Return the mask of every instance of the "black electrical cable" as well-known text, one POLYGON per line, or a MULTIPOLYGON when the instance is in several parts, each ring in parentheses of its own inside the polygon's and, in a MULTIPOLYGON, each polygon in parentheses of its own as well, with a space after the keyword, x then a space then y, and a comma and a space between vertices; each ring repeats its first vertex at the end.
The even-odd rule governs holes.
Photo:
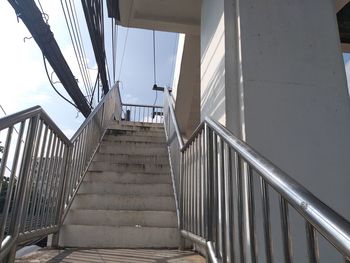
POLYGON ((98 82, 99 77, 99 73, 98 71, 95 83, 93 90, 92 97, 91 96, 90 106, 92 106, 92 104, 95 92, 98 82))
POLYGON ((77 109, 79 110, 79 109, 74 103, 70 101, 61 94, 56 88, 52 82, 48 72, 46 61, 46 58, 43 53, 43 60, 46 74, 48 79, 50 83, 50 84, 57 94, 67 102, 73 106, 77 109))
MULTIPOLYGON (((155 30, 153 30, 153 69, 154 83, 154 87, 156 87, 157 78, 156 75, 156 48, 155 44, 156 40, 155 34, 155 30)), ((158 96, 158 92, 159 91, 155 90, 156 92, 155 99, 153 105, 155 105, 157 101, 158 96)))

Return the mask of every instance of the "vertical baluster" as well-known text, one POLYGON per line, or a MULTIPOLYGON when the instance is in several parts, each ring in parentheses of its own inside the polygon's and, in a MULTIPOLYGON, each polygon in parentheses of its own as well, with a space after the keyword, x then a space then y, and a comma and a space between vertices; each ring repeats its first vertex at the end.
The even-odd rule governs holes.
POLYGON ((217 136, 213 131, 213 180, 212 189, 213 207, 212 211, 213 215, 212 220, 213 235, 213 239, 215 247, 216 256, 220 255, 219 245, 218 244, 219 240, 218 235, 218 216, 219 212, 218 205, 218 143, 217 136))
POLYGON ((33 188, 33 183, 35 175, 35 168, 37 159, 37 155, 39 147, 39 138, 41 134, 42 130, 42 123, 39 118, 39 116, 36 116, 36 130, 35 135, 32 140, 32 150, 30 158, 30 163, 27 177, 26 182, 26 200, 23 206, 23 211, 20 231, 27 231, 28 229, 27 230, 28 222, 30 226, 30 224, 27 220, 29 216, 29 210, 31 207, 32 203, 31 203, 33 188))
POLYGON ((53 131, 49 129, 49 138, 47 142, 47 144, 46 153, 43 162, 44 160, 44 165, 43 167, 41 181, 42 179, 41 185, 42 183, 41 188, 39 193, 38 214, 38 218, 39 218, 36 223, 35 229, 38 229, 42 224, 42 218, 43 218, 45 202, 44 204, 42 203, 46 201, 44 200, 43 199, 43 194, 45 194, 48 182, 48 174, 45 172, 49 170, 50 157, 49 157, 51 149, 52 149, 54 140, 53 135, 53 131))
POLYGON ((210 240, 210 233, 209 229, 211 224, 209 219, 210 215, 210 184, 211 168, 210 164, 212 163, 210 162, 211 156, 211 145, 210 132, 208 127, 206 123, 205 122, 204 129, 204 149, 205 171, 204 190, 205 194, 204 201, 204 224, 205 232, 204 237, 208 240, 210 240))
POLYGON ((6 167, 7 163, 7 161, 10 149, 11 142, 13 130, 13 126, 9 127, 8 129, 5 144, 3 153, 1 162, 0 163, 0 193, 2 190, 2 183, 6 167))
POLYGON ((56 171, 57 167, 58 157, 59 151, 61 147, 61 144, 57 135, 58 134, 55 134, 56 142, 56 148, 54 153, 52 157, 52 165, 50 171, 50 180, 48 186, 48 191, 46 194, 46 202, 45 217, 44 226, 49 226, 49 221, 48 221, 51 209, 52 201, 52 196, 53 186, 55 178, 56 171))
POLYGON ((26 227, 28 224, 28 229, 26 230, 30 231, 31 229, 33 218, 35 200, 35 194, 37 190, 38 186, 39 169, 36 173, 34 168, 39 166, 40 160, 38 157, 38 153, 40 146, 41 137, 43 126, 44 124, 42 120, 39 120, 39 126, 38 131, 36 136, 34 153, 33 158, 33 168, 31 172, 31 180, 29 184, 29 197, 28 202, 27 211, 24 218, 25 218, 25 223, 26 227), (29 221, 26 221, 28 217, 29 221), (39 163, 37 163, 38 161, 39 159, 39 163))
POLYGON ((187 183, 186 192, 186 230, 190 231, 190 191, 191 193, 190 184, 190 172, 191 168, 190 155, 190 148, 188 147, 186 151, 187 158, 186 159, 186 180, 187 183))
POLYGON ((50 188, 52 176, 52 172, 54 165, 54 159, 55 153, 57 146, 57 137, 55 133, 53 131, 53 142, 49 157, 47 155, 48 167, 47 173, 46 175, 47 179, 46 180, 45 191, 43 197, 43 212, 41 216, 41 228, 46 226, 46 214, 48 210, 48 197, 50 192, 50 188))
POLYGON ((193 174, 194 166, 194 158, 193 145, 193 141, 190 145, 190 185, 189 193, 190 197, 190 230, 193 234, 194 230, 194 213, 193 215, 194 209, 194 172, 193 174))
POLYGON ((43 173, 41 172, 42 170, 44 159, 45 148, 46 144, 47 136, 49 129, 47 125, 46 124, 43 137, 41 143, 41 147, 39 160, 37 170, 37 174, 35 184, 35 189, 33 193, 34 197, 34 200, 33 205, 31 210, 30 221, 31 223, 29 228, 33 231, 36 224, 36 223, 39 219, 39 217, 38 212, 37 214, 38 209, 37 205, 39 201, 39 197, 38 194, 40 191, 40 187, 42 187, 42 179, 43 173), (34 216, 35 214, 36 218, 34 220, 34 216))
POLYGON ((193 142, 193 186, 193 190, 192 188, 193 194, 193 232, 194 234, 198 234, 197 231, 197 227, 198 223, 197 218, 198 217, 197 212, 198 204, 197 206, 198 189, 197 185, 198 179, 198 174, 197 165, 198 161, 197 157, 197 138, 195 138, 193 142))
POLYGON ((204 128, 201 134, 200 152, 201 156, 201 215, 200 213, 201 221, 201 228, 200 235, 205 238, 206 238, 205 229, 205 221, 206 217, 205 212, 205 196, 206 176, 206 172, 205 153, 205 133, 204 128))
POLYGON ((214 207, 213 187, 214 169, 214 149, 212 132, 209 128, 207 124, 206 123, 207 139, 208 150, 207 155, 208 153, 207 168, 208 173, 207 176, 207 196, 208 194, 207 203, 207 233, 208 239, 209 241, 213 241, 214 237, 213 224, 213 215, 215 214, 214 207))
POLYGON ((56 166, 54 171, 53 172, 53 181, 51 193, 51 198, 48 215, 48 219, 47 221, 50 226, 53 224, 52 220, 56 203, 56 195, 58 188, 58 184, 60 177, 59 175, 61 163, 62 163, 62 159, 61 157, 63 152, 64 144, 61 140, 60 143, 60 148, 58 154, 56 158, 56 166))
POLYGON ((133 106, 133 120, 131 121, 136 122, 136 106, 133 106))
POLYGON ((260 181, 262 200, 263 220, 264 232, 265 250, 266 262, 270 262, 273 263, 272 244, 271 230, 270 219, 270 213, 269 194, 268 185, 262 177, 260 177, 260 181))
POLYGON ((219 136, 218 138, 217 145, 217 153, 218 151, 217 158, 217 197, 218 201, 217 226, 217 249, 219 253, 221 259, 222 259, 224 263, 226 259, 226 255, 224 243, 224 232, 223 221, 225 216, 224 215, 224 211, 223 206, 225 205, 224 202, 224 186, 223 182, 224 178, 224 173, 223 160, 224 162, 223 153, 223 144, 222 140, 219 136))
POLYGON ((145 113, 146 107, 143 107, 142 120, 142 122, 145 122, 145 113))
POLYGON ((233 252, 234 252, 233 243, 233 239, 232 235, 233 231, 232 208, 232 195, 233 189, 231 188, 232 184, 231 163, 231 151, 227 143, 224 143, 224 194, 225 214, 224 212, 225 217, 224 226, 225 240, 225 244, 226 256, 225 260, 229 263, 234 261, 234 257, 233 252))
MULTIPOLYGON (((16 172, 18 166, 18 162, 19 158, 23 135, 25 126, 25 121, 21 122, 21 123, 16 144, 12 166, 8 187, 6 194, 4 207, 2 213, 2 215, 0 219, 0 241, 2 241, 3 240, 7 224, 11 221, 11 218, 13 220, 10 215, 10 220, 8 220, 9 210, 10 212, 10 207, 12 208, 11 211, 13 215, 13 209, 14 205, 13 203, 12 205, 13 194, 13 190, 15 186, 16 172)), ((2 163, 5 165, 5 162, 2 163)))
POLYGON ((240 156, 237 152, 234 152, 235 168, 235 175, 236 185, 235 198, 237 210, 236 214, 237 226, 238 237, 239 249, 239 256, 236 258, 239 258, 239 262, 245 262, 245 258, 244 247, 245 249, 244 241, 243 220, 244 220, 243 209, 243 199, 242 170, 242 160, 240 156))
POLYGON ((244 249, 245 255, 244 255, 246 262, 252 262, 252 263, 256 262, 256 246, 255 241, 254 210, 254 205, 253 188, 252 175, 252 171, 248 164, 244 162, 243 164, 242 185, 242 189, 243 221, 244 233, 243 231, 244 239, 244 249))
MULTIPOLYGON (((22 160, 18 180, 18 185, 16 190, 15 203, 13 210, 13 216, 9 226, 9 234, 14 237, 18 237, 21 227, 21 222, 22 214, 24 210, 24 203, 28 196, 27 181, 31 168, 32 158, 34 147, 34 142, 37 129, 38 120, 38 116, 34 116, 29 121, 26 139, 22 157, 22 160)), ((3 262, 13 262, 15 258, 16 249, 17 245, 14 245, 8 255, 6 260, 3 262)))
POLYGON ((197 178, 197 189, 198 193, 197 198, 197 234, 200 236, 202 236, 201 229, 202 225, 201 222, 201 198, 202 194, 201 181, 202 176, 201 161, 201 133, 202 135, 201 131, 198 135, 197 140, 197 171, 198 169, 197 178))
POLYGON ((282 238, 283 246, 284 258, 286 263, 291 263, 293 260, 292 255, 293 257, 292 250, 292 242, 291 237, 289 220, 288 209, 288 204, 286 200, 281 196, 280 197, 280 204, 281 224, 282 238))
MULTIPOLYGON (((5 173, 6 168, 7 170, 7 161, 10 149, 12 137, 13 130, 13 126, 12 126, 8 128, 6 138, 4 149, 2 157, 0 164, 0 193, 2 193, 4 191, 2 185, 3 180, 5 173)), ((1 217, 5 220, 0 223, 4 223, 6 226, 7 220, 6 222, 7 218, 5 217, 4 216, 4 211, 2 211, 1 217)), ((0 235, 0 242, 1 242, 3 237, 1 232, 0 235)), ((9 184, 8 187, 6 189, 6 196, 9 189, 9 184)), ((6 198, 5 201, 6 203, 6 198)))
POLYGON ((319 261, 319 251, 317 238, 315 229, 314 228, 308 221, 305 221, 306 234, 308 247, 308 254, 309 262, 312 263, 318 263, 319 261))

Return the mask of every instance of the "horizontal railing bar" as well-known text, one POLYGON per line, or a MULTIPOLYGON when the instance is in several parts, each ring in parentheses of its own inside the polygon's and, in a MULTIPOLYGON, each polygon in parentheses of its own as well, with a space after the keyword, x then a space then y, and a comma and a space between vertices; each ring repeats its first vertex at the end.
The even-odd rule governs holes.
POLYGON ((28 119, 40 114, 41 119, 43 119, 44 123, 48 125, 56 134, 60 136, 60 139, 66 143, 67 145, 71 145, 70 141, 61 130, 40 106, 35 106, 25 110, 12 114, 6 116, 0 119, 0 130, 6 129, 6 128, 17 124, 28 119))
POLYGON ((18 243, 22 243, 38 237, 45 236, 55 233, 59 230, 59 226, 51 226, 53 227, 45 228, 31 232, 28 232, 20 233, 17 240, 18 243))
POLYGON ((181 230, 181 234, 183 237, 192 241, 198 245, 200 245, 204 247, 208 246, 207 245, 207 242, 205 238, 202 238, 202 237, 185 230, 181 230))
POLYGON ((153 108, 163 108, 163 106, 157 105, 147 105, 135 104, 123 103, 122 106, 127 106, 138 107, 153 108))
POLYGON ((168 90, 166 90, 166 95, 168 102, 168 104, 172 121, 173 122, 176 134, 179 144, 180 149, 182 149, 184 146, 184 142, 177 122, 175 113, 174 108, 174 104, 169 100, 172 100, 172 96, 170 96, 170 94, 168 90))
MULTIPOLYGON (((206 118, 205 121, 211 129, 212 129, 227 143, 255 170, 263 177, 266 182, 278 192, 293 207, 309 222, 314 226, 317 231, 321 234, 341 252, 346 257, 350 260, 350 223, 344 218, 332 209, 322 202, 308 190, 298 182, 260 154, 254 150, 247 144, 237 138, 224 127, 216 121, 206 118)), ((191 141, 191 140, 185 144, 184 151, 191 141)))
POLYGON ((108 98, 110 93, 114 91, 114 89, 118 89, 118 85, 116 84, 115 86, 111 88, 108 92, 102 99, 99 103, 89 115, 81 125, 79 128, 72 137, 71 140, 72 143, 78 136, 81 132, 88 124, 91 120, 105 103, 106 99, 108 98))

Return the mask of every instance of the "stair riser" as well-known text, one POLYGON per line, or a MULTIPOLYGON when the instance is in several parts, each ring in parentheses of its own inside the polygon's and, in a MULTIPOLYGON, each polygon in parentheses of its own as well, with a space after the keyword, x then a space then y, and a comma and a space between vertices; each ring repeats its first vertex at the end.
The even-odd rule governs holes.
POLYGON ((137 196, 142 195, 150 195, 173 196, 173 190, 171 185, 167 184, 122 184, 100 183, 93 183, 83 182, 79 190, 79 193, 86 194, 86 193, 93 194, 110 194, 129 195, 133 195, 137 196))
POLYGON ((69 247, 92 248, 173 248, 178 247, 180 239, 178 228, 149 228, 123 227, 119 228, 99 226, 100 227, 93 226, 71 225, 61 227, 60 236, 60 246, 69 247))
POLYGON ((120 125, 116 124, 118 125, 111 125, 108 127, 109 129, 118 130, 130 130, 143 131, 160 132, 164 132, 164 127, 162 126, 154 126, 148 125, 143 126, 129 125, 120 125))
POLYGON ((161 130, 157 130, 141 129, 109 129, 106 131, 106 135, 109 136, 116 136, 116 137, 121 135, 138 136, 143 136, 160 137, 165 138, 165 132, 161 130))
POLYGON ((140 211, 144 210, 165 211, 175 211, 175 204, 174 197, 152 196, 128 196, 112 195, 90 194, 77 194, 73 203, 72 204, 72 209, 84 209, 99 210, 97 209, 106 210, 135 210, 140 211))
POLYGON ((120 135, 116 136, 108 135, 103 138, 103 141, 109 142, 120 141, 142 142, 163 143, 166 144, 166 140, 165 136, 146 136, 128 135, 120 135))
POLYGON ((161 174, 157 175, 149 174, 126 173, 102 172, 88 172, 88 173, 85 178, 85 182, 98 182, 121 183, 132 183, 136 184, 155 183, 166 183, 170 184, 171 182, 171 178, 169 174, 161 174))
POLYGON ((153 155, 138 155, 118 154, 107 154, 99 153, 94 156, 94 161, 103 161, 113 163, 119 163, 140 164, 155 164, 153 165, 159 164, 164 165, 169 164, 169 161, 168 157, 153 155))
POLYGON ((144 227, 177 227, 177 217, 175 212, 157 211, 121 211, 99 210, 72 210, 67 217, 64 224, 69 225, 80 224, 78 225, 105 226, 129 226, 133 227, 137 225, 144 227))
POLYGON ((102 146, 109 146, 112 144, 116 147, 126 147, 145 148, 161 148, 163 149, 167 147, 166 143, 144 142, 133 141, 123 140, 115 140, 111 142, 109 141, 102 141, 102 146))
POLYGON ((164 157, 167 156, 167 149, 164 147, 137 147, 125 146, 106 145, 102 144, 100 147, 99 152, 101 153, 122 154, 126 154, 147 155, 159 155, 164 157))
POLYGON ((105 162, 92 162, 89 169, 91 171, 105 171, 126 172, 146 173, 157 174, 163 174, 169 172, 169 168, 170 169, 168 165, 164 165, 138 164, 126 164, 124 163, 116 164, 105 162))

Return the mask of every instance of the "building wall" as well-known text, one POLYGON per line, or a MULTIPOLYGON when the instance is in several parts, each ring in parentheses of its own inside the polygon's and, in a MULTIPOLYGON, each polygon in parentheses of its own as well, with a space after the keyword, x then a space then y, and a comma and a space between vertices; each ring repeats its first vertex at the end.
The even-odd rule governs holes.
MULTIPOLYGON (((227 24, 225 30, 226 38, 232 40, 225 43, 231 45, 226 47, 226 58, 231 58, 226 68, 227 79, 231 78, 231 83, 226 83, 226 100, 227 126, 235 131, 255 149, 307 188, 324 202, 349 220, 350 212, 348 201, 349 197, 350 171, 349 153, 350 145, 350 107, 336 18, 336 9, 333 1, 278 1, 268 2, 225 0, 229 8, 225 8, 225 17, 227 24)), ((307 253, 303 219, 290 209, 292 228, 294 255, 294 262, 307 262, 307 253)), ((279 211, 278 195, 271 189, 271 217, 275 262, 283 262, 282 255, 281 225, 279 211)), ((263 253, 262 212, 258 175, 255 175, 257 238, 259 253, 263 253)), ((324 262, 341 262, 339 254, 320 237, 320 252, 324 262)))
POLYGON ((225 47, 224 24, 224 0, 203 0, 202 5, 201 32, 201 121, 207 116, 209 116, 225 125, 225 47))

